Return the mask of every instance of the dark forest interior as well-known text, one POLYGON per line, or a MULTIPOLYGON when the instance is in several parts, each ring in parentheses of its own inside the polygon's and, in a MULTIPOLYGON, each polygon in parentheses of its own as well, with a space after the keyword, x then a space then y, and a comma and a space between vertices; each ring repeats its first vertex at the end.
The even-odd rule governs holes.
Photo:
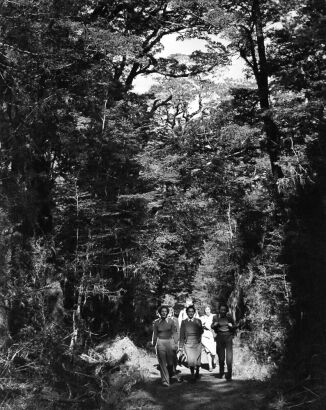
POLYGON ((81 358, 105 341, 127 335, 139 348, 146 349, 157 307, 164 302, 172 304, 177 313, 189 295, 201 311, 206 303, 216 310, 221 302, 227 302, 238 325, 238 343, 249 352, 258 366, 269 366, 268 382, 276 396, 285 398, 275 408, 326 409, 326 145, 326 4, 324 0, 149 0, 54 0, 5 0, 0 3, 0 226, 1 268, 0 317, 0 405, 5 409, 96 409, 123 408, 121 403, 105 400, 114 389, 110 383, 113 365, 108 361, 96 368, 81 358), (246 79, 237 81, 221 75, 237 58, 245 63, 246 79), (169 56, 160 56, 163 39, 177 33, 179 52, 169 56), (182 39, 204 39, 208 47, 183 56, 182 39), (133 86, 138 78, 156 79, 149 91, 138 93, 133 86), (51 392, 51 402, 37 401, 42 384, 51 392), (316 393, 308 401, 300 395, 304 388, 316 393), (26 380, 36 382, 24 390, 26 380))

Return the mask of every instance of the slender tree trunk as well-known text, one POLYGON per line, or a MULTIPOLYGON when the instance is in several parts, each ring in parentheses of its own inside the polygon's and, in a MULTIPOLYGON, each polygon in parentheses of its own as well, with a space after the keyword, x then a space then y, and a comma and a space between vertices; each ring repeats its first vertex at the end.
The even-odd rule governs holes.
MULTIPOLYGON (((76 309, 73 312, 73 324, 72 335, 70 343, 70 350, 73 350, 77 343, 78 336, 81 311, 81 307, 83 290, 83 278, 82 278, 78 289, 78 293, 76 309)), ((79 195, 78 182, 76 178, 75 183, 75 192, 76 212, 77 220, 76 225, 77 223, 76 230, 76 238, 75 259, 75 280, 78 276, 79 256, 79 195)))
POLYGON ((253 0, 253 7, 252 11, 257 43, 258 63, 255 74, 258 90, 260 106, 263 111, 263 118, 267 144, 267 149, 270 159, 272 172, 275 178, 281 178, 283 174, 282 170, 278 163, 280 152, 280 132, 274 120, 270 111, 268 70, 265 45, 265 41, 263 29, 263 24, 260 5, 260 0, 253 0))
POLYGON ((229 241, 232 242, 234 235, 232 226, 231 209, 231 203, 229 202, 227 213, 228 222, 229 232, 229 239, 230 237, 229 241))
POLYGON ((9 329, 8 318, 8 308, 4 299, 2 297, 0 300, 0 349, 6 346, 8 342, 10 339, 9 329))

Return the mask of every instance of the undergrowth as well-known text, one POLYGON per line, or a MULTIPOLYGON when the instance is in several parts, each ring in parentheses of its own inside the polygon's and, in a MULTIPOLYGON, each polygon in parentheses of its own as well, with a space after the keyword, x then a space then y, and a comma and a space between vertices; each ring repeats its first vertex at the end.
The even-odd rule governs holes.
MULTIPOLYGON (((104 354, 90 350, 87 354, 79 352, 71 352, 60 330, 56 329, 49 334, 43 334, 24 342, 13 344, 0 354, 0 409, 7 410, 23 410, 74 409, 78 410, 121 409, 121 404, 135 386, 146 381, 148 372, 145 366, 139 366, 139 355, 133 359, 124 354, 117 360, 113 361, 104 354)), ((141 355, 145 356, 146 352, 142 350, 141 355)), ((120 338, 115 343, 120 344, 120 338)))

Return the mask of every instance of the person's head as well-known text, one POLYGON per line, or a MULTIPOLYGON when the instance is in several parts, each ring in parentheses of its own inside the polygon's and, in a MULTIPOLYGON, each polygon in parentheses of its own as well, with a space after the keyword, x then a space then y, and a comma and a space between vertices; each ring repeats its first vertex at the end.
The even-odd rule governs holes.
POLYGON ((208 316, 211 314, 211 310, 210 306, 206 306, 204 310, 205 314, 208 316))
POLYGON ((192 319, 194 317, 195 313, 195 311, 196 311, 194 306, 192 305, 191 305, 186 308, 186 312, 189 318, 192 319))
POLYGON ((170 317, 174 317, 174 309, 175 308, 171 307, 170 306, 168 316, 170 317))
POLYGON ((192 299, 188 298, 187 298, 185 302, 185 306, 186 308, 190 306, 193 306, 193 302, 192 299))
POLYGON ((225 303, 221 303, 223 304, 220 304, 219 308, 219 312, 221 317, 225 317, 228 311, 228 308, 226 304, 225 303))
POLYGON ((166 318, 167 318, 169 311, 169 307, 165 305, 163 305, 158 308, 158 312, 161 318, 165 319, 166 318))

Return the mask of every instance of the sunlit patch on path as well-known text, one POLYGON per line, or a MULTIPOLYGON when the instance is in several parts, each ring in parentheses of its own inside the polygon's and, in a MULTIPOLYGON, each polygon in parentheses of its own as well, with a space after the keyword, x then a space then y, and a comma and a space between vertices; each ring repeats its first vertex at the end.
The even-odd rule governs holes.
POLYGON ((181 376, 185 380, 181 383, 177 383, 175 379, 170 387, 166 388, 161 385, 158 371, 152 371, 149 380, 129 397, 124 407, 129 410, 136 409, 171 410, 195 410, 199 409, 212 410, 262 410, 267 409, 265 398, 265 387, 264 383, 243 378, 237 377, 230 382, 216 378, 217 370, 211 373, 203 369, 200 380, 193 384, 189 382, 190 377, 188 369, 182 368, 181 376))

